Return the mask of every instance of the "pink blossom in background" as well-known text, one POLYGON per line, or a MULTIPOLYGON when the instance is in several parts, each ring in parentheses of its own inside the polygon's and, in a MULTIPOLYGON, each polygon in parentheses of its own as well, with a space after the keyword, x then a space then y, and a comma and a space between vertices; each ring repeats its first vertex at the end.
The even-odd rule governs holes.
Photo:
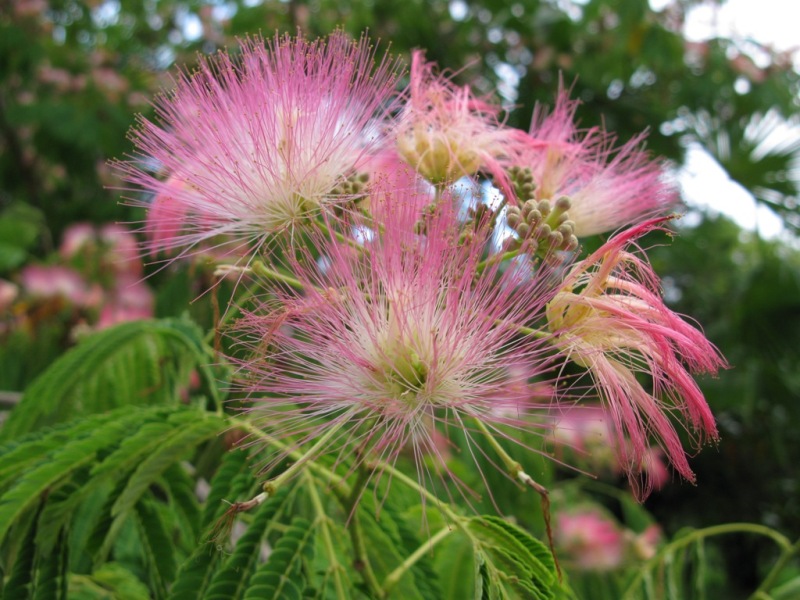
POLYGON ((106 297, 98 319, 97 328, 102 329, 122 322, 135 320, 152 318, 154 314, 155 297, 149 286, 134 273, 127 273, 119 276, 113 289, 106 292, 106 297))
POLYGON ((536 185, 536 198, 555 200, 564 194, 572 202, 568 213, 575 226, 575 236, 582 237, 611 231, 669 211, 678 203, 677 188, 669 180, 662 163, 652 160, 640 149, 644 136, 638 136, 620 147, 614 148, 615 136, 596 128, 582 131, 577 128, 575 117, 578 101, 569 100, 565 91, 561 92, 551 113, 547 114, 539 107, 535 110, 529 136, 517 145, 519 166, 531 168, 536 185))
POLYGON ((659 546, 663 540, 663 533, 661 529, 657 524, 649 525, 642 533, 633 536, 630 544, 634 558, 644 561, 649 560, 655 556, 659 546))
POLYGON ((79 307, 97 307, 102 301, 103 293, 101 287, 95 284, 90 284, 76 271, 68 267, 60 266, 29 265, 20 272, 20 283, 26 294, 32 297, 46 299, 60 297, 79 307))
POLYGON ((695 480, 679 437, 670 419, 670 413, 677 412, 687 418, 699 444, 706 438, 717 439, 717 430, 713 416, 699 388, 689 373, 715 373, 727 364, 716 349, 702 333, 666 307, 659 293, 658 280, 651 267, 642 256, 627 250, 641 236, 659 226, 665 219, 654 219, 615 236, 594 253, 578 263, 564 281, 564 287, 548 305, 549 328, 557 335, 555 342, 565 356, 588 370, 612 423, 622 464, 639 496, 647 495, 653 483, 642 463, 647 460, 652 435, 675 469, 689 481, 695 480), (647 391, 635 377, 638 371, 652 378, 652 391, 647 391), (636 474, 643 475, 643 489, 637 487, 636 474))
POLYGON ((96 242, 96 231, 94 226, 89 223, 76 223, 69 226, 64 232, 62 236, 62 241, 59 247, 59 253, 62 259, 67 260, 79 254, 82 249, 88 245, 96 242))
POLYGON ((579 570, 607 571, 616 569, 622 566, 625 556, 625 539, 623 534, 615 523, 595 510, 589 509, 583 511, 563 512, 556 515, 554 531, 556 546, 565 553, 579 570))
MULTIPOLYGON (((474 442, 473 416, 507 439, 516 427, 534 431, 542 426, 526 419, 541 413, 540 397, 532 395, 528 381, 545 371, 551 356, 547 342, 534 336, 520 336, 513 323, 525 323, 541 314, 552 292, 543 278, 509 269, 502 273, 488 268, 485 277, 475 280, 473 276, 485 239, 460 244, 457 216, 442 203, 438 212, 427 219, 424 236, 414 233, 418 216, 413 199, 396 198, 386 213, 383 235, 366 244, 365 254, 326 239, 317 242, 325 259, 321 271, 315 261, 292 264, 295 275, 303 284, 304 295, 280 294, 244 323, 238 337, 255 351, 255 358, 241 367, 248 377, 242 384, 254 399, 254 419, 284 435, 296 435, 299 443, 318 438, 333 427, 343 427, 330 447, 347 455, 355 443, 392 462, 410 444, 417 458, 432 453, 443 468, 442 441, 431 434, 434 427, 447 436, 449 428, 467 432, 468 439, 474 442)), ((418 475, 423 481, 431 477, 423 460, 417 460, 418 475)))
POLYGON ((618 458, 614 447, 616 442, 612 432, 608 417, 603 409, 599 407, 574 406, 566 409, 562 412, 556 409, 552 434, 552 438, 557 446, 565 446, 585 457, 591 464, 594 471, 614 472, 618 470, 618 458))
POLYGON ((105 224, 99 230, 99 238, 105 246, 102 261, 111 267, 113 271, 121 275, 138 278, 143 275, 143 267, 138 242, 135 236, 130 230, 123 226, 115 224, 105 224))
POLYGON ((19 287, 15 284, 6 280, 0 279, 0 311, 5 311, 9 309, 19 294, 19 287))
POLYGON ((492 173, 503 190, 508 187, 508 177, 504 170, 508 163, 509 142, 522 132, 505 126, 497 119, 501 108, 476 98, 468 86, 460 87, 435 72, 433 63, 425 63, 423 51, 415 51, 412 56, 410 82, 405 104, 394 129, 398 153, 426 179, 433 183, 451 183, 463 176, 473 176, 480 168, 492 173))
MULTIPOLYGON (((257 36, 241 43, 241 55, 235 58, 224 52, 202 60, 197 73, 180 75, 174 90, 157 101, 158 124, 142 118, 132 137, 140 157, 117 166, 133 186, 130 193, 170 199, 166 217, 147 221, 145 230, 161 248, 189 247, 218 235, 233 236, 236 244, 260 243, 273 233, 289 229, 315 213, 321 205, 342 201, 332 196, 338 184, 349 175, 360 171, 382 142, 382 121, 391 109, 398 64, 387 57, 375 66, 375 53, 366 38, 354 43, 341 32, 311 43, 302 38, 278 37, 265 41, 257 36), (172 240, 166 240, 163 232, 179 232, 172 240)), ((148 205, 146 201, 130 196, 131 203, 148 205)))
MULTIPOLYGON (((575 452, 588 463, 591 472, 597 475, 601 472, 617 474, 625 471, 625 465, 619 462, 620 456, 628 456, 625 451, 620 452, 615 446, 621 441, 614 433, 614 427, 611 416, 602 407, 577 405, 564 409, 555 409, 554 423, 551 435, 557 449, 567 447, 575 452)), ((664 454, 660 447, 649 447, 643 454, 640 468, 653 490, 661 489, 669 480, 670 474, 664 460, 664 454)))

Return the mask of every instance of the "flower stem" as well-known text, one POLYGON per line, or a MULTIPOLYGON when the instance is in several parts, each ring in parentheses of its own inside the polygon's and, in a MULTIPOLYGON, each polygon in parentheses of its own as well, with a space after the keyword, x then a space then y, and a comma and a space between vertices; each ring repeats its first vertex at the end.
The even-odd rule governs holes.
POLYGON ((751 600, 756 600, 759 598, 770 598, 768 593, 773 586, 778 576, 790 559, 800 552, 800 538, 794 544, 789 547, 782 546, 782 553, 756 591, 751 597, 751 600))
POLYGON ((274 494, 278 487, 293 476, 305 466, 307 462, 312 461, 317 455, 339 431, 343 427, 349 422, 344 414, 340 421, 329 426, 327 430, 315 443, 310 449, 302 453, 300 458, 279 475, 263 484, 263 491, 270 495, 274 494))
POLYGON ((427 541, 422 544, 419 548, 410 555, 393 571, 386 577, 381 587, 382 591, 382 597, 387 597, 392 588, 396 585, 405 573, 424 556, 432 551, 435 545, 437 544, 453 531, 453 528, 448 526, 438 532, 427 541))
POLYGON ((430 492, 417 481, 406 475, 391 465, 381 461, 373 461, 368 464, 369 469, 380 470, 388 474, 394 480, 396 480, 417 491, 426 499, 435 504, 442 514, 460 527, 462 518, 459 514, 456 513, 451 506, 443 502, 436 496, 430 492))
POLYGON ((522 484, 533 488, 540 496, 541 507, 550 550, 560 579, 562 575, 559 562, 555 550, 551 522, 549 492, 546 487, 537 482, 525 472, 520 463, 513 459, 500 444, 486 425, 479 418, 474 418, 477 428, 485 435, 488 442, 498 454, 512 478, 519 480, 522 484))
POLYGON ((476 266, 476 274, 480 275, 488 267, 496 263, 504 261, 515 257, 519 255, 521 249, 517 249, 506 252, 494 254, 488 258, 480 262, 476 266))
POLYGON ((357 508, 358 501, 370 477, 370 471, 362 464, 359 468, 357 479, 344 503, 345 510, 349 510, 349 529, 354 555, 354 567, 362 576, 371 595, 377 597, 383 597, 380 585, 375 574, 368 556, 366 543, 357 508))
POLYGON ((304 283, 293 277, 266 266, 262 261, 254 261, 251 268, 253 273, 268 279, 286 284, 295 289, 301 291, 306 288, 304 283))
MULTIPOLYGON (((241 418, 230 416, 229 420, 234 427, 241 429, 252 435, 261 439, 270 445, 285 453, 286 456, 296 461, 291 469, 297 465, 302 465, 308 463, 309 469, 315 472, 317 476, 321 477, 329 484, 338 488, 347 487, 343 479, 308 456, 315 448, 303 453, 300 449, 290 450, 290 445, 278 439, 274 436, 257 427, 247 420, 241 418)), ((334 428, 334 432, 339 430, 339 427, 334 428)))
POLYGON ((317 515, 316 523, 318 524, 322 538, 323 545, 328 556, 328 571, 333 573, 337 599, 341 600, 345 600, 349 597, 346 590, 342 577, 345 568, 338 561, 330 530, 330 519, 324 509, 317 487, 316 481, 309 471, 304 471, 303 474, 309 484, 306 487, 313 507, 317 515))
POLYGON ((714 536, 735 533, 750 533, 771 538, 782 549, 782 555, 759 588, 751 598, 755 599, 764 597, 764 591, 773 584, 778 572, 798 549, 800 541, 792 545, 791 541, 780 533, 768 527, 759 524, 747 523, 729 523, 696 530, 687 534, 661 548, 652 558, 639 569, 627 587, 621 598, 626 599, 638 598, 636 594, 645 575, 660 563, 664 556, 697 541, 714 536))

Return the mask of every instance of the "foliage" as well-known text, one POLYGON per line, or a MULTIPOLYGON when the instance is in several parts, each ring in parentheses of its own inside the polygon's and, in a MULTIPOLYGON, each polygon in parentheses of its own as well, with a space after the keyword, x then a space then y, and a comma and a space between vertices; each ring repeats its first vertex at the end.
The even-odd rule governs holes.
MULTIPOLYGON (((457 495, 445 519, 418 492, 394 480, 392 501, 382 501, 381 481, 371 481, 356 509, 344 492, 360 475, 340 468, 341 483, 332 482, 327 471, 343 465, 319 463, 251 513, 233 509, 261 491, 254 466, 266 464, 258 444, 238 449, 241 437, 255 433, 246 422, 221 412, 221 402, 230 389, 230 366, 208 366, 219 355, 200 329, 212 320, 216 291, 225 303, 230 291, 226 284, 201 297, 213 280, 204 267, 149 266, 150 281, 157 289, 157 320, 130 323, 89 335, 75 335, 75 315, 60 305, 0 304, 0 387, 26 391, 0 429, 0 596, 12 598, 362 598, 376 596, 376 587, 401 598, 685 598, 742 597, 758 589, 776 600, 796 597, 800 580, 790 536, 800 535, 794 460, 800 450, 798 403, 800 259, 788 246, 747 237, 727 220, 703 220, 697 228, 686 227, 669 251, 651 253, 674 309, 695 317, 736 368, 702 386, 719 419, 722 443, 692 460, 700 486, 667 486, 640 508, 625 490, 580 484, 574 472, 558 472, 544 458, 525 465, 552 490, 553 511, 583 503, 602 507, 630 540, 658 521, 668 537, 650 556, 630 557, 616 570, 580 572, 561 551, 562 578, 548 549, 538 496, 524 493, 484 455, 476 456, 482 474, 463 466, 469 444, 454 449, 453 472, 474 487, 487 484, 492 493, 465 503, 457 495), (32 329, 5 329, 5 323, 21 311, 32 317, 32 329), (180 317, 190 301, 193 318, 180 317)), ((468 65, 455 76, 489 93, 500 82, 500 98, 509 109, 508 123, 526 126, 535 100, 551 105, 560 80, 581 100, 580 121, 586 128, 603 123, 625 140, 648 127, 650 151, 680 164, 686 148, 697 144, 712 154, 732 177, 783 218, 788 228, 798 230, 797 136, 785 126, 797 118, 798 77, 789 56, 761 47, 768 64, 755 64, 749 43, 726 39, 688 43, 680 29, 694 1, 675 2, 655 13, 646 0, 570 2, 452 1, 203 2, 198 0, 137 3, 16 0, 0 16, 0 276, 17 282, 23 265, 54 260, 56 245, 71 222, 141 221, 142 213, 118 202, 120 185, 105 163, 130 151, 124 135, 137 111, 152 115, 147 98, 159 87, 172 85, 165 73, 176 65, 195 64, 194 51, 214 52, 246 32, 301 29, 312 36, 338 27, 392 41, 393 51, 404 56, 419 46, 443 66, 468 65)))

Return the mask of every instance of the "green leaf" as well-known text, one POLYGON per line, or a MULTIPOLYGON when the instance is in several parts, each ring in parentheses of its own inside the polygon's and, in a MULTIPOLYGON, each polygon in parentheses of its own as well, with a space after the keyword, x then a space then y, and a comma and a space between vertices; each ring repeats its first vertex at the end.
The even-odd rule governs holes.
MULTIPOLYGON (((376 518, 376 508, 371 494, 365 494, 357 507, 368 560, 377 579, 381 582, 402 563, 408 553, 404 548, 397 526, 391 514, 383 511, 376 518)), ((410 568, 399 580, 391 592, 399 598, 423 598, 422 593, 418 587, 414 570, 410 568)))
POLYGON ((495 516, 482 516, 468 519, 465 524, 475 547, 476 558, 482 561, 480 573, 483 580, 483 593, 489 597, 528 598, 538 600, 548 600, 554 597, 554 588, 556 584, 556 576, 554 562, 548 550, 539 542, 520 529, 495 516))
MULTIPOLYGON (((225 501, 233 501, 254 488, 255 480, 248 465, 248 451, 234 450, 225 454, 219 467, 210 484, 210 489, 200 521, 203 531, 207 534, 214 523, 221 519, 229 505, 225 501)), ((206 589, 224 555, 221 548, 210 542, 198 544, 190 556, 181 564, 174 584, 171 590, 170 598, 176 600, 194 600, 206 589)))
POLYGON ((178 404, 180 387, 186 385, 191 369, 209 361, 202 344, 202 336, 198 328, 187 320, 142 321, 127 323, 93 334, 62 356, 28 387, 22 399, 0 431, 0 440, 9 440, 46 426, 71 420, 76 416, 104 412, 123 406, 137 405, 178 404))
POLYGON ((147 498, 142 498, 136 505, 136 523, 141 543, 141 547, 146 560, 147 570, 157 597, 165 597, 168 583, 174 579, 176 567, 174 553, 174 545, 160 516, 153 502, 147 498))
POLYGON ((20 599, 29 598, 32 592, 35 564, 36 549, 35 544, 36 531, 39 513, 38 509, 30 522, 26 524, 25 531, 14 562, 11 568, 9 578, 4 587, 4 598, 11 599, 20 599))
MULTIPOLYGON (((273 520, 278 520, 281 513, 285 510, 291 498, 288 487, 282 487, 275 496, 264 502, 257 510, 246 532, 237 542, 234 551, 227 559, 219 570, 215 573, 206 593, 202 597, 206 600, 233 600, 242 598, 247 588, 248 582, 256 567, 262 547, 267 535, 272 531, 273 520)), ((201 597, 198 589, 194 598, 201 597)))
POLYGON ((33 600, 49 600, 67 598, 68 545, 66 539, 66 530, 61 530, 54 548, 48 555, 39 556, 39 567, 37 572, 33 600))
POLYGON ((481 581, 479 574, 472 544, 469 538, 460 531, 455 531, 437 546, 433 559, 441 590, 441 599, 446 600, 461 600, 467 598, 478 597, 482 595, 481 581), (476 585, 479 586, 476 595, 476 585))
POLYGON ((99 415, 90 419, 63 424, 56 428, 42 430, 31 434, 0 447, 0 490, 16 483, 22 474, 31 470, 35 464, 52 452, 61 448, 75 438, 81 438, 118 416, 110 413, 103 415, 99 415))
POLYGON ((140 410, 125 408, 108 415, 101 415, 76 424, 73 436, 60 447, 52 451, 46 458, 30 468, 14 485, 0 497, 0 542, 4 539, 10 527, 20 515, 38 501, 47 490, 64 483, 77 470, 95 462, 97 452, 117 443, 124 438, 141 418, 140 410))
POLYGON ((167 468, 159 482, 163 489, 167 492, 169 503, 175 517, 176 525, 182 534, 181 538, 192 546, 186 550, 188 554, 196 547, 202 531, 201 513, 195 490, 195 483, 181 464, 176 463, 167 468))
POLYGON ((123 566, 114 562, 108 562, 88 576, 72 574, 69 584, 69 600, 150 600, 151 594, 145 585, 134 575, 123 566))
POLYGON ((280 538, 273 549, 266 563, 259 568, 251 579, 244 600, 265 600, 269 599, 280 600, 301 600, 306 581, 303 572, 303 564, 313 559, 314 545, 314 530, 308 521, 299 517, 295 517, 286 531, 280 538))
MULTIPOLYGON (((114 503, 110 508, 111 523, 105 529, 105 540, 97 552, 96 561, 106 556, 121 526, 135 505, 152 484, 158 480, 166 470, 196 449, 198 445, 228 428, 227 421, 217 415, 193 409, 183 409, 169 416, 167 423, 172 426, 170 431, 161 435, 159 441, 141 461, 126 479, 118 494, 112 498, 114 503)), ((108 458, 120 463, 120 457, 112 455, 108 458)), ((101 465, 98 472, 104 472, 101 465)), ((119 450, 123 451, 124 443, 119 450)))

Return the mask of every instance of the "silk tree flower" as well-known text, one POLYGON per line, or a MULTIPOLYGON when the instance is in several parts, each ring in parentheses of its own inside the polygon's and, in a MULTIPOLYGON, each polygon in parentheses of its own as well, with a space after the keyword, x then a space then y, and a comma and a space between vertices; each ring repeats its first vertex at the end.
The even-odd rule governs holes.
POLYGON ((536 187, 536 200, 555 199, 566 196, 570 199, 569 218, 575 224, 574 235, 582 237, 615 230, 667 212, 676 205, 678 198, 675 187, 660 162, 651 160, 641 147, 645 135, 637 136, 619 148, 614 149, 615 137, 597 128, 582 131, 577 128, 575 113, 579 103, 568 99, 566 92, 560 92, 554 110, 548 115, 538 106, 534 112, 529 136, 518 139, 518 165, 531 169, 536 187))
POLYGON ((681 441, 670 419, 670 414, 686 418, 698 446, 705 438, 717 439, 717 430, 713 416, 699 388, 690 373, 715 373, 726 364, 716 348, 695 328, 666 307, 658 291, 658 279, 645 258, 627 249, 642 235, 658 226, 666 219, 653 219, 614 236, 598 250, 574 266, 547 309, 549 328, 556 335, 555 344, 567 358, 588 370, 613 426, 621 462, 638 496, 646 496, 652 483, 648 476, 648 463, 654 459, 649 453, 649 436, 653 436, 674 468, 686 479, 694 481, 681 441), (652 380, 650 392, 636 378, 639 373, 652 380), (642 476, 644 486, 640 489, 635 475, 642 476))
POLYGON ((523 132, 505 127, 498 119, 500 108, 476 98, 468 86, 458 87, 443 76, 435 74, 433 63, 425 63, 423 51, 415 51, 412 57, 410 81, 405 104, 394 130, 399 154, 426 179, 434 184, 451 183, 464 176, 472 176, 482 168, 494 176, 503 190, 508 189, 508 177, 504 170, 509 157, 510 141, 523 132))
POLYGON ((515 428, 543 428, 544 416, 537 425, 541 397, 533 393, 529 381, 545 372, 553 356, 547 340, 521 334, 517 325, 543 317, 545 304, 554 291, 550 280, 518 270, 489 267, 478 280, 474 276, 486 239, 460 239, 456 211, 444 203, 426 220, 425 235, 414 233, 418 215, 414 199, 394 197, 379 213, 387 215, 382 234, 365 243, 365 253, 328 239, 318 243, 323 259, 292 264, 292 270, 304 287, 302 296, 275 289, 275 300, 244 320, 236 337, 252 347, 255 357, 240 367, 246 378, 242 384, 251 398, 254 417, 277 435, 291 436, 296 444, 332 437, 324 450, 364 459, 368 456, 393 462, 403 449, 411 448, 422 484, 433 476, 425 455, 445 469, 441 436, 463 431, 472 445, 475 441, 474 417, 499 436, 513 440, 515 428))
MULTIPOLYGON (((561 450, 566 448, 576 455, 571 462, 585 463, 594 474, 611 472, 616 475, 624 471, 624 465, 620 465, 619 460, 620 453, 615 448, 619 440, 614 437, 614 429, 606 410, 598 406, 573 406, 566 410, 556 409, 551 437, 556 447, 557 456, 562 454, 561 450), (586 457, 583 461, 577 460, 582 456, 586 457)), ((643 455, 640 467, 653 489, 659 490, 668 482, 670 474, 663 460, 664 454, 660 447, 650 447, 643 455)))
MULTIPOLYGON (((289 229, 335 199, 330 197, 337 185, 362 167, 381 142, 381 121, 391 108, 398 65, 385 57, 376 66, 375 53, 365 37, 356 43, 338 31, 325 40, 310 42, 302 38, 279 37, 266 41, 258 37, 242 41, 240 56, 224 52, 201 60, 197 72, 178 75, 174 90, 156 100, 157 123, 141 118, 131 135, 138 155, 117 165, 133 189, 158 200, 153 208, 157 218, 149 219, 143 227, 155 246, 166 248, 189 247, 220 234, 233 237, 240 244, 261 243, 271 234, 289 229)), ((146 201, 131 199, 133 203, 147 205, 146 201)))
POLYGON ((596 510, 584 509, 568 513, 563 512, 556 515, 556 525, 554 529, 556 546, 568 555, 578 569, 594 571, 610 571, 622 566, 625 556, 625 536, 616 523, 596 510))

